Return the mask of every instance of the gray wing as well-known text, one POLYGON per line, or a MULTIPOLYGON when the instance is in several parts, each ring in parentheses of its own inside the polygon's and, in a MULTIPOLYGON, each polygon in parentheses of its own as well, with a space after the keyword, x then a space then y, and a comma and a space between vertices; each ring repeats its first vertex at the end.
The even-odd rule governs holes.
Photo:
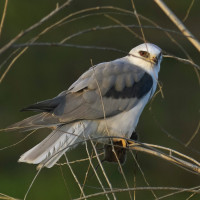
POLYGON ((124 111, 128 110, 132 108, 137 104, 139 99, 149 92, 152 87, 153 82, 152 77, 143 70, 142 69, 127 62, 122 59, 120 59, 110 62, 102 63, 93 68, 90 69, 85 73, 69 88, 64 105, 57 108, 54 112, 56 115, 60 115, 60 120, 64 122, 72 121, 82 119, 98 119, 103 118, 105 112, 106 117, 110 117, 124 111), (103 112, 102 102, 105 110, 103 112))
MULTIPOLYGON (((68 123, 83 119, 100 119, 104 117, 104 110, 106 117, 110 117, 124 111, 129 110, 137 104, 140 98, 144 96, 151 90, 153 83, 152 77, 142 69, 129 63, 123 59, 119 59, 112 61, 99 64, 85 72, 68 90, 63 92, 55 98, 38 103, 23 109, 24 110, 30 110, 46 112, 46 116, 42 115, 42 122, 40 117, 31 121, 31 124, 41 123, 45 125, 64 123, 68 123)), ((31 118, 29 120, 25 119, 30 122, 31 118)))

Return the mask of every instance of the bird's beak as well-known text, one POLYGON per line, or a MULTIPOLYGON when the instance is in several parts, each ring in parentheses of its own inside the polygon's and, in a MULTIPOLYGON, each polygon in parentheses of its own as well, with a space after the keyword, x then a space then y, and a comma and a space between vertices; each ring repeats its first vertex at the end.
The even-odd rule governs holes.
POLYGON ((151 56, 150 61, 157 65, 158 63, 158 57, 156 55, 152 55, 154 56, 151 56))

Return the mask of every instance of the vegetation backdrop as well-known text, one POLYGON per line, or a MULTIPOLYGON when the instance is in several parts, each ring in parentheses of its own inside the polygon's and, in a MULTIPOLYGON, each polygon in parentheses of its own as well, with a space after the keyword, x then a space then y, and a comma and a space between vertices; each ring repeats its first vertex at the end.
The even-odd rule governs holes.
MULTIPOLYGON (((128 52, 134 47, 144 42, 138 20, 134 13, 134 7, 131 0, 104 0, 100 1, 94 0, 73 0, 67 6, 32 30, 29 31, 13 43, 7 50, 0 54, 0 74, 1 78, 11 63, 12 64, 0 85, 0 128, 4 129, 9 125, 33 114, 29 112, 18 112, 23 107, 41 100, 52 98, 62 91, 67 89, 79 76, 91 66, 91 59, 94 64, 115 59, 125 55, 121 52, 110 50, 112 48, 128 52), (38 39, 34 41, 41 44, 28 47, 21 56, 15 58, 25 47, 18 49, 20 44, 29 43, 39 35, 38 39), (67 16, 67 18, 53 27, 51 26, 67 16), (66 47, 62 44, 72 44, 66 47), (88 45, 92 48, 82 48, 88 45), (101 50, 97 47, 107 47, 101 50)), ((174 149, 199 160, 199 148, 200 135, 196 133, 196 136, 186 148, 185 146, 193 134, 198 132, 199 120, 199 105, 200 99, 198 71, 193 65, 184 63, 174 58, 165 57, 162 63, 159 78, 164 97, 159 93, 151 104, 146 107, 140 119, 137 129, 140 142, 155 144, 174 149)), ((45 138, 50 130, 39 130, 20 143, 8 148, 3 148, 16 143, 24 138, 28 133, 10 132, 0 131, 0 193, 16 198, 23 199, 37 172, 35 166, 17 162, 19 156, 45 138)), ((180 58, 191 59, 195 63, 200 65, 199 52, 177 28, 154 1, 140 0, 134 0, 134 4, 142 26, 146 40, 157 45, 163 49, 165 55, 173 55, 180 58)), ((164 160, 139 152, 137 156, 137 161, 145 176, 145 180, 132 155, 128 153, 127 161, 122 167, 130 187, 146 187, 148 182, 150 186, 155 187, 163 186, 170 187, 191 188, 199 185, 199 176, 184 170, 164 160)), ((27 29, 64 3, 64 0, 54 1, 37 0, 31 1, 22 0, 12 1, 0 1, 0 16, 6 15, 0 35, 0 46, 2 47, 22 31, 27 29), (5 14, 5 2, 8 2, 5 14)), ((62 167, 56 166, 50 169, 43 169, 37 177, 26 198, 31 200, 36 199, 71 199, 80 197, 80 190, 68 166, 64 164, 62 167)), ((199 14, 200 2, 188 0, 182 1, 176 1, 164 0, 167 5, 196 37, 200 41, 199 14)), ((126 188, 126 184, 117 164, 103 163, 104 168, 113 188, 126 188)), ((94 175, 94 171, 90 170, 84 189, 86 195, 100 192, 100 186, 94 175)), ((132 198, 138 199, 155 199, 174 191, 155 191, 155 196, 150 190, 131 192, 132 198)), ((89 162, 77 162, 71 165, 81 185, 83 185, 89 162)), ((70 162, 88 157, 83 144, 66 154, 70 162)), ((163 199, 187 199, 192 193, 182 192, 163 199)), ((130 199, 129 192, 116 193, 118 199, 130 199)), ((99 168, 97 172, 106 188, 107 184, 99 168)), ((200 194, 194 194, 190 199, 200 199, 200 194)), ((98 196, 91 199, 105 199, 105 196, 98 196)), ((109 198, 114 199, 110 193, 109 198)), ((66 162, 65 158, 60 162, 66 162)), ((96 159, 93 164, 97 164, 96 159)))

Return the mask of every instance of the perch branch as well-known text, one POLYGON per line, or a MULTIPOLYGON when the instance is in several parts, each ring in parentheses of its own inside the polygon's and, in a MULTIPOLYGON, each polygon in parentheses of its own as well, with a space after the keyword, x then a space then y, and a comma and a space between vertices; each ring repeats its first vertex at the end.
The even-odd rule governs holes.
POLYGON ((200 174, 200 163, 197 161, 193 159, 188 159, 189 157, 174 150, 167 148, 161 147, 157 145, 154 145, 142 143, 138 143, 131 141, 131 144, 127 145, 130 150, 134 150, 144 152, 158 157, 161 158, 181 167, 186 170, 197 174, 200 174), (177 157, 173 156, 172 153, 173 153, 186 159, 192 161, 190 162, 177 157), (169 155, 166 154, 156 149, 164 149, 168 151, 169 153, 169 155), (155 148, 152 148, 153 147, 155 148))

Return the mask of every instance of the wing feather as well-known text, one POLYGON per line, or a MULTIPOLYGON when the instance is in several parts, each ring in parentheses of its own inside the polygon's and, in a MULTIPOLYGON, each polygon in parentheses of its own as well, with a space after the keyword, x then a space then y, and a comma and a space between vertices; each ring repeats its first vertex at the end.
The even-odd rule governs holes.
POLYGON ((66 123, 70 122, 74 120, 89 119, 99 119, 103 118, 105 110, 106 117, 110 117, 119 113, 130 109, 138 103, 139 99, 149 92, 152 87, 153 82, 152 77, 139 67, 132 65, 121 59, 106 63, 102 63, 90 69, 79 78, 69 89, 69 93, 66 97, 64 105, 61 109, 63 113, 60 117, 61 121, 66 123), (104 111, 102 105, 102 101, 103 99, 104 111), (77 88, 82 88, 78 91, 77 88), (85 80, 87 80, 87 85, 85 81, 85 80), (101 93, 102 99, 100 96, 101 93))
MULTIPOLYGON (((92 120, 96 119, 100 119, 104 117, 104 112, 105 110, 106 117, 110 117, 119 113, 130 109, 134 107, 142 97, 150 91, 152 87, 153 81, 152 77, 139 67, 131 64, 122 58, 114 61, 99 64, 85 72, 68 90, 63 92, 56 97, 52 99, 37 103, 27 108, 28 109, 38 111, 44 111, 49 114, 43 116, 40 122, 34 118, 30 118, 32 127, 37 124, 45 126, 49 126, 49 121, 52 124, 58 124, 67 123, 84 119, 88 119, 92 120), (103 112, 102 102, 104 106, 103 112)), ((23 121, 23 126, 29 123, 30 124, 29 120, 23 121)))

